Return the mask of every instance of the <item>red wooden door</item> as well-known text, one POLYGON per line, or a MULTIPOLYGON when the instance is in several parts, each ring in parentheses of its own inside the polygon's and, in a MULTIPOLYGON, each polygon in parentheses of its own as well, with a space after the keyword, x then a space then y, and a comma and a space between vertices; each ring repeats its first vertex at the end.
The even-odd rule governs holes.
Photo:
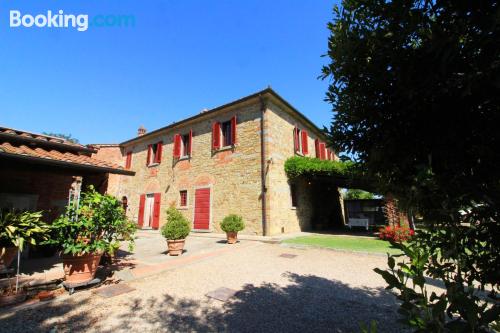
POLYGON ((195 194, 195 200, 194 223, 194 229, 198 229, 207 230, 209 229, 210 215, 210 188, 203 188, 201 189, 196 189, 195 194))
POLYGON ((159 227, 160 210, 161 206, 161 193, 155 193, 154 195, 154 199, 153 214, 152 225, 151 225, 153 229, 158 229, 159 227))

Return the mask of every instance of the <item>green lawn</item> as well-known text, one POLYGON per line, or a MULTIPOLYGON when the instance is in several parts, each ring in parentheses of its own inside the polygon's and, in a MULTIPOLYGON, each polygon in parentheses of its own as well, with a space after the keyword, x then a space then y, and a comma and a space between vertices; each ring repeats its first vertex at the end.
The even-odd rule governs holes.
POLYGON ((303 236, 282 241, 288 244, 306 245, 343 250, 379 253, 392 253, 390 254, 400 253, 400 251, 392 246, 389 242, 377 239, 336 236, 303 236))

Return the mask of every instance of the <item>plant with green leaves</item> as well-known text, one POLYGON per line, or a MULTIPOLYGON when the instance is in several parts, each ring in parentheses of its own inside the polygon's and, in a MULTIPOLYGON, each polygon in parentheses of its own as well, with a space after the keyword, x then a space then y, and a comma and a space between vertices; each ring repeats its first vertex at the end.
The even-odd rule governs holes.
POLYGON ((96 191, 93 186, 89 186, 88 190, 81 193, 81 198, 78 205, 75 203, 67 207, 66 212, 53 222, 51 227, 52 235, 51 240, 45 243, 61 246, 64 254, 68 254, 77 255, 91 253, 106 253, 111 255, 119 248, 121 240, 128 241, 129 249, 133 249, 136 226, 133 222, 129 221, 126 216, 119 200, 111 195, 103 194, 96 191))
POLYGON ((329 23, 328 64, 323 67, 323 78, 331 80, 326 97, 335 114, 328 135, 332 146, 352 157, 375 183, 375 193, 391 193, 405 211, 419 213, 428 231, 410 242, 406 249, 412 261, 404 266, 393 266, 385 275, 391 288, 399 288, 411 324, 419 330, 429 332, 454 331, 480 332, 500 317, 497 304, 488 311, 480 297, 485 289, 492 299, 497 299, 500 283, 500 199, 500 132, 497 127, 500 120, 500 61, 500 31, 498 21, 498 1, 379 1, 345 0, 334 11, 333 21, 329 23), (419 285, 423 283, 423 276, 429 276, 446 286, 445 294, 426 297, 419 285), (420 257, 429 255, 429 261, 421 265, 420 257), (406 277, 416 284, 407 285, 406 277))
POLYGON ((12 210, 0 210, 0 247, 18 247, 21 252, 25 244, 37 245, 41 241, 47 240, 48 236, 49 227, 42 219, 43 216, 41 211, 37 212, 33 212, 25 211, 19 212, 12 210))
POLYGON ((477 280, 470 275, 472 271, 467 269, 467 261, 472 262, 467 256, 480 256, 482 246, 479 240, 474 247, 467 245, 468 241, 463 239, 466 235, 452 235, 443 230, 419 230, 416 237, 405 243, 392 243, 396 247, 400 248, 404 254, 394 255, 388 255, 388 270, 375 269, 385 280, 388 285, 387 289, 396 289, 398 298, 402 302, 399 312, 404 315, 409 325, 415 328, 417 332, 489 332, 493 326, 499 324, 500 305, 495 304, 494 287, 490 291, 489 295, 485 293, 485 285, 476 285, 477 280), (457 260, 456 255, 442 250, 436 245, 449 237, 463 237, 456 240, 456 246, 467 246, 465 253, 457 260), (439 295, 434 291, 428 294, 426 277, 443 281, 445 290, 439 295))
POLYGON ((220 224, 221 228, 224 232, 238 232, 244 229, 245 225, 242 217, 238 215, 234 214, 229 214, 231 215, 226 216, 220 224))
POLYGON ((174 207, 167 208, 167 222, 162 226, 161 230, 161 234, 168 240, 178 240, 185 239, 189 234, 191 229, 189 221, 186 218, 181 212, 174 207))

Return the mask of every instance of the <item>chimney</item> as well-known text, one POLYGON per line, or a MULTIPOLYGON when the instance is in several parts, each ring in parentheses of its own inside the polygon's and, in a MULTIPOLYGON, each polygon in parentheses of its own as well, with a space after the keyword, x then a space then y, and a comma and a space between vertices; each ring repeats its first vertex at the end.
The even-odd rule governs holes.
POLYGON ((138 129, 137 136, 141 136, 145 134, 146 134, 147 130, 144 128, 145 127, 141 125, 138 129))

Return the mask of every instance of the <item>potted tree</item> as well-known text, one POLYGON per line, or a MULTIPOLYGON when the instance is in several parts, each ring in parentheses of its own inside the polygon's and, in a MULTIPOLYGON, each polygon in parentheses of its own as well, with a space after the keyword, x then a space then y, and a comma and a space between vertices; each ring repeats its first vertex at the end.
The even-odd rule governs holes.
POLYGON ((174 207, 170 207, 167 211, 167 223, 164 224, 161 229, 161 234, 166 238, 168 246, 168 253, 172 256, 176 256, 183 253, 184 246, 185 242, 185 238, 189 235, 190 229, 190 225, 187 219, 183 216, 181 212, 174 207))
POLYGON ((29 244, 36 245, 38 241, 47 239, 49 227, 46 223, 41 220, 42 216, 42 212, 33 212, 25 211, 21 212, 0 210, 0 270, 5 271, 12 262, 17 254, 18 261, 15 288, 13 285, 11 279, 9 279, 9 287, 1 291, 0 298, 0 305, 5 305, 17 303, 23 301, 26 297, 26 293, 21 289, 19 289, 19 277, 20 253, 23 249, 25 244, 29 244))
POLYGON ((63 266, 67 283, 84 283, 92 280, 95 276, 102 254, 113 255, 120 245, 120 240, 128 241, 130 250, 132 250, 134 242, 135 224, 127 219, 119 200, 111 195, 101 194, 95 190, 91 185, 86 192, 82 192, 80 202, 75 202, 68 206, 65 213, 55 220, 52 226, 52 237, 48 243, 60 246, 62 251, 63 266))
POLYGON ((227 239, 227 243, 229 244, 233 244, 237 242, 237 236, 238 232, 244 229, 245 227, 242 217, 238 215, 234 214, 229 214, 231 215, 226 216, 220 224, 222 230, 226 232, 227 239))

